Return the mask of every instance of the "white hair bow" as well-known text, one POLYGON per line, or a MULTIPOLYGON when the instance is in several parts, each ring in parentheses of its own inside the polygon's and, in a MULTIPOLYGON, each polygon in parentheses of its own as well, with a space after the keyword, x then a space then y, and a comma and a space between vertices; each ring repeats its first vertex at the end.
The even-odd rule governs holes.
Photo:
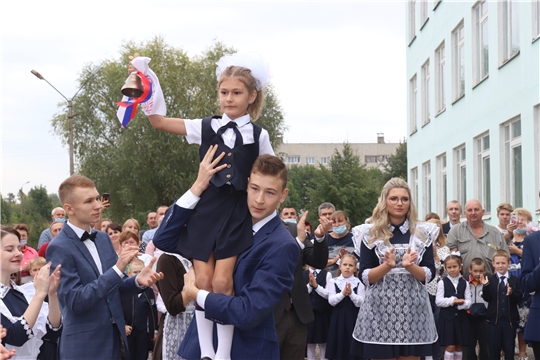
POLYGON ((461 257, 461 255, 459 251, 456 251, 452 252, 448 254, 447 254, 441 258, 442 262, 443 262, 449 257, 447 256, 453 255, 459 257, 461 257))

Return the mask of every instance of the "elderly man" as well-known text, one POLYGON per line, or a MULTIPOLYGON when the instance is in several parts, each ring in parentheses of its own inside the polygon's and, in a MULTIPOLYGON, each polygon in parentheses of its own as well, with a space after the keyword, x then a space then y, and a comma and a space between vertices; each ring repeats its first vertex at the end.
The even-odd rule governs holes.
POLYGON ((468 279, 469 275, 469 266, 472 259, 477 258, 483 259, 486 264, 487 271, 489 275, 493 274, 492 258, 495 251, 501 249, 508 252, 507 244, 499 230, 495 227, 484 223, 482 217, 484 214, 484 210, 478 200, 473 199, 467 202, 465 208, 466 221, 452 227, 448 235, 447 244, 451 251, 459 251, 463 260, 463 270, 465 278, 468 279))
MULTIPOLYGON (((38 243, 38 250, 45 242, 50 242, 53 237, 48 226, 41 234, 38 243)), ((51 217, 53 222, 58 218, 65 219, 65 212, 63 208, 61 207, 57 207, 53 209, 51 213, 51 217)))
POLYGON ((451 200, 453 201, 448 202, 446 209, 447 216, 448 222, 442 225, 444 235, 447 236, 453 226, 460 223, 460 219, 462 212, 462 207, 460 203, 456 200, 451 200))

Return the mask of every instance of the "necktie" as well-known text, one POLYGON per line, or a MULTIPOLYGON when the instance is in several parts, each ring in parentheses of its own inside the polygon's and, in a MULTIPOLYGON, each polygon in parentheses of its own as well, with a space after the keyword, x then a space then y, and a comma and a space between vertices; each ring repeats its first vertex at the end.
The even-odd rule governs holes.
POLYGON ((501 276, 500 278, 500 282, 499 287, 502 291, 502 289, 506 289, 506 286, 504 281, 506 278, 505 276, 501 276))
POLYGON ((230 128, 235 132, 236 136, 235 143, 235 147, 241 146, 243 145, 243 141, 242 136, 239 130, 238 129, 237 124, 235 121, 231 121, 219 128, 217 132, 217 136, 221 137, 226 130, 230 128))
POLYGON ((90 234, 89 233, 85 231, 82 236, 81 239, 81 241, 90 240, 93 242, 94 242, 96 238, 97 232, 94 232, 90 234))

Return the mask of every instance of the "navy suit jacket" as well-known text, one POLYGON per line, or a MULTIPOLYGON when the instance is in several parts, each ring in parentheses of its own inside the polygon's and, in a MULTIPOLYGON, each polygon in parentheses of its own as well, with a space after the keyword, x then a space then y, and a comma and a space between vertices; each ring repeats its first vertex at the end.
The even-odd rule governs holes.
MULTIPOLYGON (((231 355, 233 359, 279 359, 279 346, 273 318, 272 309, 280 299, 282 293, 292 289, 295 268, 299 255, 298 246, 277 215, 255 234, 252 246, 239 255, 233 274, 235 296, 211 293, 207 296, 205 304, 205 316, 219 324, 231 324, 235 326, 231 355)), ((173 243, 174 236, 188 219, 190 211, 174 205, 166 216, 154 238, 155 246, 165 251, 174 251, 179 244, 173 243)), ((187 359, 200 359, 200 351, 197 334, 196 322, 192 321, 181 345, 178 355, 187 359)))
POLYGON ((540 230, 525 237, 523 244, 522 260, 520 281, 523 293, 528 293, 535 292, 530 306, 530 310, 524 336, 525 341, 531 341, 540 342, 540 322, 531 319, 540 319, 540 230))
POLYGON ((102 275, 99 274, 97 267, 88 249, 68 224, 64 224, 62 230, 51 242, 47 249, 47 258, 52 262, 51 271, 59 264, 62 264, 60 285, 57 292, 63 319, 63 330, 59 345, 59 359, 120 359, 121 337, 127 345, 121 302, 121 292, 127 296, 133 295, 144 291, 135 285, 135 278, 121 278, 112 267, 116 264, 117 256, 109 237, 104 232, 98 231, 95 242, 102 265, 102 275))

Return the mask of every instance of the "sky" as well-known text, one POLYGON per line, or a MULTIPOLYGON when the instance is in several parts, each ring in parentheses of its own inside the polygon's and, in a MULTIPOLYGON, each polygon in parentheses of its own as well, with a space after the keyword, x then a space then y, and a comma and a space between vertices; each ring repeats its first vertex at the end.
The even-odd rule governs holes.
POLYGON ((4 196, 11 192, 16 194, 20 188, 26 193, 33 187, 43 185, 49 193, 55 193, 60 183, 69 176, 68 148, 52 131, 51 120, 55 114, 67 111, 61 96, 51 86, 29 73, 34 68, 69 99, 78 91, 78 78, 83 67, 88 64, 98 65, 105 60, 118 58, 121 45, 130 40, 139 42, 162 36, 168 44, 184 50, 191 56, 198 56, 216 40, 241 51, 260 53, 272 68, 272 82, 283 110, 287 130, 283 136, 286 143, 311 143, 376 142, 377 133, 384 133, 386 142, 398 142, 406 137, 406 76, 405 5, 404 1, 384 2, 175 2, 129 2, 129 9, 124 2, 65 2, 53 1, 12 1, 3 5, 0 17, 1 45, 1 123, 1 174, 0 193, 4 196))

